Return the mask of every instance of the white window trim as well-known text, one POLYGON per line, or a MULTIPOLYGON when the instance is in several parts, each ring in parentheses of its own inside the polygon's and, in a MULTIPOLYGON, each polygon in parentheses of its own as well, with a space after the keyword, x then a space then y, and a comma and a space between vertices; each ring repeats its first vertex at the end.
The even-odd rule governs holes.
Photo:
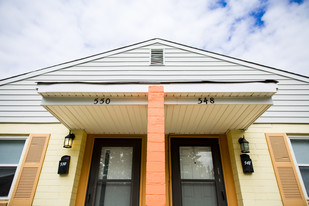
POLYGON ((9 200, 11 197, 11 195, 17 179, 17 177, 20 171, 20 167, 25 154, 28 142, 29 136, 30 135, 0 135, 0 140, 25 140, 25 142, 18 164, 0 164, 0 166, 7 166, 7 167, 11 166, 15 166, 17 167, 15 172, 14 176, 8 196, 4 197, 0 197, 0 201, 3 200, 9 200))
POLYGON ((297 164, 297 162, 295 154, 293 149, 292 144, 290 140, 292 139, 297 140, 309 140, 309 135, 286 135, 288 136, 288 140, 289 148, 291 152, 291 155, 293 159, 293 162, 295 166, 298 177, 299 178, 303 193, 307 201, 309 200, 309 194, 307 194, 303 179, 302 178, 301 173, 299 169, 299 166, 309 166, 309 164, 297 164))

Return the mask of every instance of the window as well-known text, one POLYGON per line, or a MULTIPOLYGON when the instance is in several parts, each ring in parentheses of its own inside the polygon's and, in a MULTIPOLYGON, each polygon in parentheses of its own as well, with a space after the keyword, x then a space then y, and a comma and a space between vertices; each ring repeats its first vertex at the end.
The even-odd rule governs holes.
POLYGON ((309 135, 295 135, 293 136, 289 136, 294 155, 295 163, 297 169, 298 167, 298 174, 301 181, 302 179, 303 184, 303 188, 306 194, 308 200, 309 192, 309 135))
POLYGON ((23 150, 26 138, 27 137, 15 136, 0 136, 0 199, 7 199, 10 193, 12 186, 13 181, 21 158, 20 158, 23 150))

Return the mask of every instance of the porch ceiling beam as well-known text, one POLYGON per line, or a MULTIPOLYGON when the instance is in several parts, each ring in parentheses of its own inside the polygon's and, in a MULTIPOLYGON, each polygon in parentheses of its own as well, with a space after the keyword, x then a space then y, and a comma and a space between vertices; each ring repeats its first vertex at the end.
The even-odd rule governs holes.
POLYGON ((138 98, 134 97, 118 98, 112 98, 107 96, 105 97, 42 97, 41 105, 43 106, 47 106, 51 105, 55 106, 60 105, 84 105, 91 106, 91 105, 95 106, 99 106, 120 105, 147 105, 148 103, 147 97, 142 97, 138 98))
MULTIPOLYGON (((42 97, 41 105, 44 106, 55 105, 53 106, 62 105, 76 105, 99 106, 122 105, 148 105, 147 97, 134 97, 116 98, 105 96, 107 97, 42 97)), ((198 97, 165 97, 164 104, 171 105, 198 105, 202 106, 213 105, 251 105, 249 104, 256 105, 272 105, 273 103, 271 97, 241 97, 237 98, 233 97, 234 98, 198 97)))
POLYGON ((257 105, 272 105, 273 103, 272 98, 270 97, 244 97, 234 98, 236 97, 230 98, 219 98, 213 97, 209 96, 211 97, 189 97, 185 98, 185 97, 180 98, 176 97, 166 97, 165 100, 165 104, 172 105, 186 104, 193 105, 202 105, 200 106, 207 105, 257 105))

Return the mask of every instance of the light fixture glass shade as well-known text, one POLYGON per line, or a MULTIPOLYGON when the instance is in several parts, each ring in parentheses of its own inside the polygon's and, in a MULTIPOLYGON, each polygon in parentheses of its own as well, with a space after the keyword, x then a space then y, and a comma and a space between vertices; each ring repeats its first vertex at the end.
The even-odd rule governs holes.
POLYGON ((250 153, 249 144, 249 142, 244 138, 246 137, 241 137, 243 138, 239 138, 239 141, 238 139, 240 146, 242 154, 243 153, 250 153))
POLYGON ((62 147, 67 148, 71 148, 72 146, 73 140, 75 137, 76 136, 72 133, 71 133, 65 137, 64 142, 64 146, 62 147))

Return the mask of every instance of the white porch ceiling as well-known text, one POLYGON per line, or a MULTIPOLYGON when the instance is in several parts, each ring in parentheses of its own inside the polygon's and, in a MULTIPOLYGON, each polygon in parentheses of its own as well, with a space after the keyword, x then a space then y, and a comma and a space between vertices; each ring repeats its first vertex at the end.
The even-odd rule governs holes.
MULTIPOLYGON (((246 129, 261 115, 272 105, 271 96, 276 92, 276 88, 275 84, 261 84, 260 85, 244 84, 237 85, 217 84, 210 87, 198 85, 164 85, 165 93, 165 134, 221 134, 233 129, 246 129), (207 98, 209 102, 199 104, 198 98, 207 98), (210 98, 214 98, 214 104, 209 103, 210 98)), ((42 105, 60 121, 70 129, 83 129, 89 134, 147 134, 147 90, 149 85, 138 85, 138 87, 120 85, 108 85, 107 90, 104 91, 104 86, 96 87, 92 85, 89 87, 89 91, 79 85, 72 90, 63 90, 63 88, 71 88, 58 85, 51 86, 45 85, 39 89, 39 93, 43 96, 42 105), (109 98, 110 104, 94 104, 96 97, 99 100, 109 98), (125 91, 120 89, 125 87, 125 91)))

